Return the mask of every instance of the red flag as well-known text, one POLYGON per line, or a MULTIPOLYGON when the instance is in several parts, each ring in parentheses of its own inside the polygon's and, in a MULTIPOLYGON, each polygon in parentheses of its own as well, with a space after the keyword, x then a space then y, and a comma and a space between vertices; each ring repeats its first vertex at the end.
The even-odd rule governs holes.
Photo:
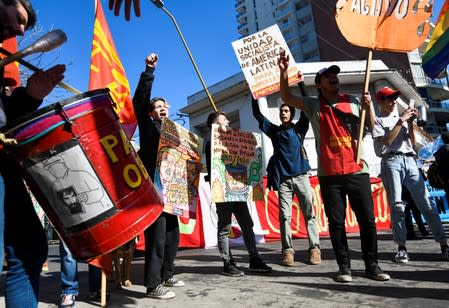
MULTIPOLYGON (((132 100, 130 94, 130 89, 126 74, 120 60, 107 24, 100 1, 96 0, 96 9, 92 47, 90 73, 89 90, 101 88, 109 88, 111 96, 116 104, 114 108, 118 115, 125 131, 128 137, 131 138, 137 125, 132 105, 132 100)), ((110 253, 88 260, 88 263, 101 269, 108 274, 112 271, 112 254, 110 253)))
POLYGON ((100 1, 96 0, 96 12, 91 57, 89 90, 101 88, 109 88, 111 96, 116 104, 115 109, 120 119, 120 121, 128 137, 131 138, 136 128, 137 124, 132 104, 132 99, 130 93, 130 89, 126 74, 121 62, 104 15, 100 1))
MULTIPOLYGON (((4 80, 3 82, 4 86, 9 86, 13 88, 16 87, 20 86, 20 82, 18 62, 13 62, 11 63, 6 65, 5 68, 4 76, 4 80)), ((3 48, 11 53, 16 53, 18 49, 17 46, 17 42, 16 37, 5 40, 2 44, 3 48)), ((2 56, 3 59, 3 53, 1 56, 2 56)))

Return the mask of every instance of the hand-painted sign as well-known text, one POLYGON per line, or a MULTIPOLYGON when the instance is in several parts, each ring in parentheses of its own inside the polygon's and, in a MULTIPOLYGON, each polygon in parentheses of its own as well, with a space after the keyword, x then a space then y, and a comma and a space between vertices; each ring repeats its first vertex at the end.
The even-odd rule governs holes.
POLYGON ((261 135, 257 133, 243 131, 227 127, 226 131, 222 131, 217 124, 212 125, 211 148, 211 180, 212 202, 244 201, 259 200, 263 198, 262 174, 262 160, 261 135))
POLYGON ((388 1, 380 0, 338 0, 336 6, 336 20, 339 28, 345 38, 351 43, 355 45, 371 49, 404 52, 410 51, 420 46, 428 36, 430 28, 429 21, 432 11, 431 1, 393 0, 388 1))
MULTIPOLYGON (((279 70, 277 62, 280 51, 284 50, 294 64, 293 57, 290 52, 288 47, 277 24, 236 41, 231 42, 247 82, 255 99, 266 96, 272 93, 279 91, 279 70)), ((292 65, 289 69, 289 84, 296 83, 300 80, 297 76, 298 70, 296 66, 292 65)))
POLYGON ((188 218, 194 218, 198 197, 199 174, 201 170, 201 155, 203 142, 201 138, 179 125, 167 119, 164 119, 161 128, 161 133, 159 145, 157 164, 155 172, 154 183, 162 198, 164 203, 164 211, 169 213, 188 218))

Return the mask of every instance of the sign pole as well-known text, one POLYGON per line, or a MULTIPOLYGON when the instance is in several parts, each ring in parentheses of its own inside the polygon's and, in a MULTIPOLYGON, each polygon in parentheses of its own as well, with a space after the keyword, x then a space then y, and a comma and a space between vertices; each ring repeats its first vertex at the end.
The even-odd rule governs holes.
MULTIPOLYGON (((360 119, 360 125, 358 135, 357 146, 357 150, 356 163, 359 164, 361 155, 361 145, 363 141, 363 135, 365 120, 366 114, 366 110, 364 106, 362 104, 362 109, 360 119)), ((369 90, 370 72, 371 65, 372 59, 372 49, 369 49, 368 56, 366 64, 365 76, 364 85, 364 90, 363 94, 369 90)))

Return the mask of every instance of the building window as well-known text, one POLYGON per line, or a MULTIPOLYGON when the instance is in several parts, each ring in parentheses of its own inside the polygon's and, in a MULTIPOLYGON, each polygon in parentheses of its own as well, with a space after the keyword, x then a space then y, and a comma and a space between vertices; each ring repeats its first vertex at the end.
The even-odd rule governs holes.
POLYGON ((299 19, 298 20, 298 25, 301 26, 306 24, 312 21, 312 16, 309 14, 299 19))

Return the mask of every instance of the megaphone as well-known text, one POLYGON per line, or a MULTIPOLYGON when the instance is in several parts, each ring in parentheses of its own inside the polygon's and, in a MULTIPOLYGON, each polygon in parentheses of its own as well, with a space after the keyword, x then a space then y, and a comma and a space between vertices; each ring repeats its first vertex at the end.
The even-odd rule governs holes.
POLYGON ((5 58, 0 61, 0 66, 4 66, 10 63, 18 60, 30 54, 40 52, 46 52, 51 50, 59 46, 67 41, 67 35, 61 30, 58 29, 51 31, 44 35, 38 39, 31 45, 20 51, 5 58))

